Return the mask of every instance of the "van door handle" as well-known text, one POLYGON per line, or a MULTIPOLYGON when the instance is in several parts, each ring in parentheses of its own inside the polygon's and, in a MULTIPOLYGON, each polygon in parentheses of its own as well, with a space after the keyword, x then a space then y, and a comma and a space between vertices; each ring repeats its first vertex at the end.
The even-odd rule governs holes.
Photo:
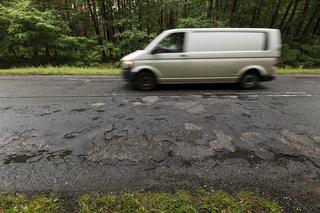
POLYGON ((187 57, 189 55, 185 54, 181 54, 180 57, 187 57))

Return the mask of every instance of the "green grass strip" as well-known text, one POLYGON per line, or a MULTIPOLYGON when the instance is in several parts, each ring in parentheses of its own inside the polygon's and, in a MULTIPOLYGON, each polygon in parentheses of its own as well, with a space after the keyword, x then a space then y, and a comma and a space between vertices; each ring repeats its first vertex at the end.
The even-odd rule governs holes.
MULTIPOLYGON (((96 194, 98 193, 84 194, 79 198, 77 211, 83 213, 89 213, 93 212, 98 213, 108 212, 113 213, 127 213, 172 212, 190 213, 211 212, 222 212, 229 213, 252 212, 267 213, 271 212, 276 213, 281 212, 281 207, 275 202, 264 198, 252 193, 242 191, 232 196, 222 191, 212 191, 198 190, 194 192, 178 191, 174 194, 168 193, 137 193, 125 192, 118 194, 96 194)), ((0 194, 0 212, 11 213, 48 213, 64 212, 68 211, 64 209, 62 203, 67 203, 53 196, 46 196, 42 195, 28 196, 19 194, 15 195, 0 194)))
MULTIPOLYGON (((35 68, 35 67, 22 68, 4 69, 0 69, 0 75, 19 75, 23 76, 34 75, 61 75, 84 76, 117 76, 121 74, 121 69, 112 66, 104 68, 102 67, 71 67, 66 66, 62 67, 39 67, 35 68)), ((320 74, 320 69, 299 69, 289 68, 287 69, 280 69, 276 71, 276 74, 320 74)))
POLYGON ((320 69, 280 69, 276 71, 276 74, 320 74, 320 69))
POLYGON ((221 191, 212 191, 210 192, 202 190, 193 193, 184 191, 179 191, 174 194, 164 193, 140 193, 136 194, 130 193, 123 193, 117 196, 113 195, 105 195, 91 194, 83 195, 80 200, 80 212, 112 212, 137 213, 160 212, 182 212, 187 213, 210 212, 224 212, 228 213, 235 212, 257 212, 262 213, 277 212, 281 212, 280 206, 275 202, 259 197, 258 196, 248 192, 240 192, 234 196, 233 196, 221 191))
POLYGON ((19 68, 0 70, 0 75, 21 75, 25 76, 30 75, 63 75, 82 76, 86 76, 90 75, 95 76, 102 76, 100 75, 109 76, 115 76, 120 75, 121 71, 120 69, 116 68, 93 68, 87 67, 89 68, 73 67, 41 67, 33 68, 35 67, 30 67, 28 68, 19 68))
POLYGON ((53 196, 51 197, 42 195, 38 195, 30 197, 23 195, 20 194, 16 195, 0 194, 0 212, 3 213, 59 213, 63 211, 62 206, 58 198, 53 196))

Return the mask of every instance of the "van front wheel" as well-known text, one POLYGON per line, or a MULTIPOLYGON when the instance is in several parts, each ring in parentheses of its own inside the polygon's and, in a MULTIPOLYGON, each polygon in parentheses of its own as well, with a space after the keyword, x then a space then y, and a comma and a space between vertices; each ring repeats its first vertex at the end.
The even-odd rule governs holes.
POLYGON ((258 83, 259 79, 259 77, 257 73, 253 72, 248 72, 250 73, 247 73, 243 76, 242 77, 240 81, 240 86, 245 89, 251 89, 256 87, 258 83))
POLYGON ((154 74, 148 71, 143 71, 139 73, 138 73, 135 79, 135 84, 134 82, 135 87, 141 90, 147 91, 150 90, 154 89, 157 84, 156 78, 154 74))

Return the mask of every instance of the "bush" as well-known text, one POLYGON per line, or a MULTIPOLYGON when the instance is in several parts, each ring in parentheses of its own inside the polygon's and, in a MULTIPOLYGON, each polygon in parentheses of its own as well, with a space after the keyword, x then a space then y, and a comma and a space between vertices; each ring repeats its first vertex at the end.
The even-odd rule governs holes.
POLYGON ((100 59, 94 54, 98 49, 95 41, 85 37, 76 37, 70 36, 70 30, 66 22, 63 21, 60 16, 53 11, 40 11, 34 6, 30 0, 23 0, 21 1, 13 1, 5 5, 0 4, 0 68, 7 68, 13 66, 36 66, 49 64, 54 65, 68 65, 75 64, 80 66, 97 65, 100 59))
POLYGON ((136 50, 140 50, 145 48, 145 47, 152 39, 156 37, 156 34, 149 34, 145 31, 137 30, 138 29, 135 29, 131 30, 127 30, 117 35, 117 43, 115 44, 119 50, 122 56, 123 56, 132 52, 136 50))
POLYGON ((193 18, 189 17, 187 18, 183 18, 179 19, 177 24, 178 28, 203 28, 211 26, 206 18, 193 18))
POLYGON ((298 42, 293 42, 286 44, 283 45, 282 58, 282 64, 285 68, 286 66, 293 67, 308 67, 310 68, 315 67, 319 67, 320 65, 320 38, 316 37, 315 36, 312 40, 305 44, 297 43, 298 42))

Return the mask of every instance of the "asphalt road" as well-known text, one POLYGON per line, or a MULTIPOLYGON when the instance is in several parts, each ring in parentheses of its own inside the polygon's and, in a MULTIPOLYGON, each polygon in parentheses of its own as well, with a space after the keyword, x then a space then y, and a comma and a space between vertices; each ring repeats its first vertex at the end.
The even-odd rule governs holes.
POLYGON ((244 189, 266 194, 276 199, 290 209, 301 207, 310 212, 320 210, 320 76, 279 76, 276 81, 263 83, 257 89, 251 90, 241 90, 235 85, 174 85, 162 86, 152 92, 143 92, 134 90, 119 78, 109 77, 0 77, 0 192, 43 192, 70 193, 118 191, 126 189, 139 190, 173 190, 181 188, 202 188, 223 189, 231 192, 244 189))

